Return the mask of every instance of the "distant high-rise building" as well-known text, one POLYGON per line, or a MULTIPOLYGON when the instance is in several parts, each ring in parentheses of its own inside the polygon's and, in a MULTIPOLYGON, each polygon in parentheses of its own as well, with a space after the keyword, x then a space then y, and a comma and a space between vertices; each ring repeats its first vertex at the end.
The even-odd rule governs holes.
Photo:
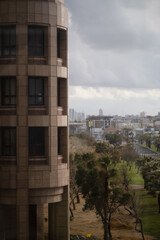
POLYGON ((140 117, 143 118, 145 117, 145 112, 140 112, 140 117))
POLYGON ((72 121, 76 120, 75 119, 75 113, 74 109, 69 109, 69 119, 72 121))
POLYGON ((72 121, 81 121, 85 120, 85 114, 82 112, 77 112, 73 109, 69 109, 69 120, 72 121))
POLYGON ((0 224, 0 239, 11 240, 41 240, 45 239, 56 240, 69 240, 68 190, 69 178, 68 155, 68 80, 67 38, 68 18, 67 10, 62 0, 0 0, 0 116, 0 224))
POLYGON ((103 110, 101 109, 99 109, 99 116, 103 116, 103 110))

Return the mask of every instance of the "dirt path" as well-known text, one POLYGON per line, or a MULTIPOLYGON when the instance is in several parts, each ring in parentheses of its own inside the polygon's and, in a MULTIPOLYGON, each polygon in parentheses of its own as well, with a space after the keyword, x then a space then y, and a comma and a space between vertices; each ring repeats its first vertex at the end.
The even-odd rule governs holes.
MULTIPOLYGON (((84 205, 84 201, 82 198, 80 204, 76 204, 76 209, 74 212, 74 217, 72 221, 71 222, 71 234, 80 235, 86 236, 87 233, 90 233, 95 236, 100 240, 103 240, 103 227, 100 218, 97 218, 95 213, 92 211, 82 211, 83 203, 84 205)), ((131 216, 130 216, 122 209, 121 208, 122 213, 116 213, 113 217, 111 228, 113 237, 113 240, 141 240, 141 234, 136 232, 134 229, 134 221, 131 216)), ((151 240, 155 239, 153 237, 145 236, 145 240, 151 240)))

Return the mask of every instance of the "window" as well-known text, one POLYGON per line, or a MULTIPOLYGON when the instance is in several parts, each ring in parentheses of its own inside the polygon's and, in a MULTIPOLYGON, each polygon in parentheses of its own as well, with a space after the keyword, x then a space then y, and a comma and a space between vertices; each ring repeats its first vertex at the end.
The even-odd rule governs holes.
POLYGON ((29 130, 29 156, 33 157, 40 156, 45 156, 45 128, 41 127, 30 127, 29 130))
POLYGON ((4 26, 0 28, 1 30, 1 55, 4 56, 16 56, 16 27, 14 26, 4 26))
POLYGON ((16 104, 16 79, 14 78, 3 78, 2 81, 2 105, 5 106, 15 106, 16 104))
POLYGON ((16 128, 14 127, 5 127, 3 128, 2 129, 2 136, 1 140, 2 146, 2 156, 16 156, 16 128))
POLYGON ((65 29, 57 28, 57 58, 60 58, 62 60, 62 64, 63 66, 67 66, 67 31, 65 29))
POLYGON ((30 106, 34 106, 35 104, 35 106, 44 105, 44 78, 40 77, 29 77, 28 92, 28 102, 30 106))
POLYGON ((28 29, 28 55, 31 56, 43 57, 44 55, 44 32, 45 28, 41 26, 29 26, 28 29))
POLYGON ((61 58, 61 50, 60 52, 61 48, 61 30, 59 29, 57 29, 57 57, 60 58, 61 58))

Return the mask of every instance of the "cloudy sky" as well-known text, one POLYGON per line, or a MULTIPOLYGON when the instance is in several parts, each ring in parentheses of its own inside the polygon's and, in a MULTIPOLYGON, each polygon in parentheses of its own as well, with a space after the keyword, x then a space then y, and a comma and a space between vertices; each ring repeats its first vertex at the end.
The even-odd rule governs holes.
POLYGON ((130 114, 138 114, 143 111, 147 114, 156 115, 160 110, 160 13, 160 0, 65 0, 65 3, 69 10, 69 23, 70 21, 69 33, 69 107, 78 111, 82 111, 88 114, 98 114, 99 109, 102 108, 105 115, 110 115, 117 114, 121 115, 130 114))

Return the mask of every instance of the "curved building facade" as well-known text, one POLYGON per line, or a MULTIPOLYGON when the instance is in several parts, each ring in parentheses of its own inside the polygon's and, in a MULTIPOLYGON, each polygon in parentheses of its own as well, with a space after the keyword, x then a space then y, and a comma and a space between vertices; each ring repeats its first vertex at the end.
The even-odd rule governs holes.
POLYGON ((68 211, 68 184, 69 180, 68 159, 68 75, 67 43, 68 13, 63 0, 1 0, 0 3, 0 114, 0 239, 11 240, 41 240, 45 239, 64 240, 69 240, 68 211))

